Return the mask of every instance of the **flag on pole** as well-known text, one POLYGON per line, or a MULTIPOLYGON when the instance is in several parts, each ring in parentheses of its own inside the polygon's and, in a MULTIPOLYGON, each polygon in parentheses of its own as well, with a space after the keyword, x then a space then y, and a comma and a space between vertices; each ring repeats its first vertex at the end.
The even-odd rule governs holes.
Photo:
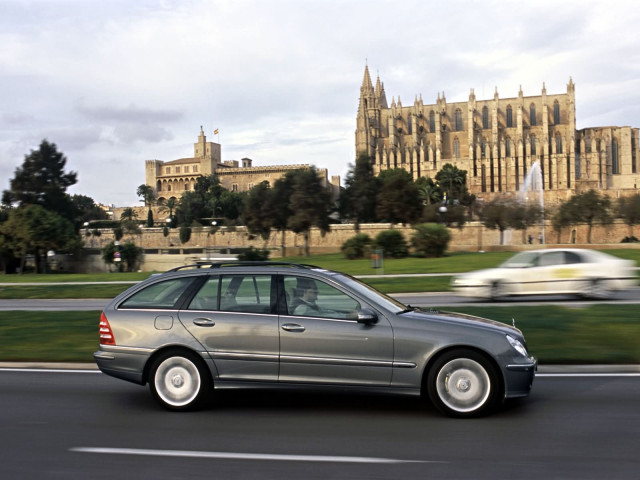
POLYGON ((213 133, 215 134, 213 135, 218 135, 219 133, 219 129, 215 129, 213 133))

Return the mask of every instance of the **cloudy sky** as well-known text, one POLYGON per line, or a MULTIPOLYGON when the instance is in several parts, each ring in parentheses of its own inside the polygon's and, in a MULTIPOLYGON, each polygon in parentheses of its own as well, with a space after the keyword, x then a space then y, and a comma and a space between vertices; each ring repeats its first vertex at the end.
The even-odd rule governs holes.
POLYGON ((45 137, 67 156, 67 171, 78 171, 78 182, 69 192, 87 195, 101 203, 125 206, 141 204, 134 191, 144 180, 144 159, 172 160, 193 155, 193 146, 202 124, 209 141, 221 142, 223 161, 251 157, 256 165, 308 163, 328 169, 330 175, 344 175, 355 156, 354 135, 359 93, 365 66, 383 81, 389 100, 400 97, 406 106, 421 94, 425 103, 434 103, 439 92, 445 92, 448 102, 465 101, 472 87, 478 99, 492 98, 495 87, 502 98, 515 97, 521 84, 525 96, 539 95, 544 81, 549 94, 563 93, 571 76, 576 84, 578 128, 611 125, 640 126, 640 10, 634 1, 572 1, 365 0, 0 0, 0 191, 7 188, 16 168, 45 137))

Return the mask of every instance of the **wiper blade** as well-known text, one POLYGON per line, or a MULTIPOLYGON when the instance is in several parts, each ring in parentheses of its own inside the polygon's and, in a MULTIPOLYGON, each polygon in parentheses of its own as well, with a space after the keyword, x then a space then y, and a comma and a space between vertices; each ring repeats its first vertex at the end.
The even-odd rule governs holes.
POLYGON ((419 308, 418 307, 414 307, 410 305, 407 305, 405 309, 399 312, 397 312, 398 315, 415 311, 419 308))

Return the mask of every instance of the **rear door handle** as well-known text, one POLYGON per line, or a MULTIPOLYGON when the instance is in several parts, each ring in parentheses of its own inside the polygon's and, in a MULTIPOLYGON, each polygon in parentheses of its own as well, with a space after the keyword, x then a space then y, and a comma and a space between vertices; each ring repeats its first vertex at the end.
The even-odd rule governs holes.
POLYGON ((281 328, 286 331, 291 332, 304 332, 306 328, 298 324, 294 324, 288 323, 287 324, 283 324, 281 328))
POLYGON ((215 326, 215 322, 213 320, 205 318, 197 318, 193 320, 194 324, 199 326, 206 327, 210 327, 215 326))

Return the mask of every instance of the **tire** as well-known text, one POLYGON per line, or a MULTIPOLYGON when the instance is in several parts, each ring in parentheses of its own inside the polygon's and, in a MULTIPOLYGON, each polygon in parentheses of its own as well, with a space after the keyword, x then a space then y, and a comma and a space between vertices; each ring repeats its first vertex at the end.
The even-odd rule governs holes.
POLYGON ((595 278, 590 280, 587 286, 586 292, 585 296, 589 298, 596 299, 608 299, 613 296, 613 292, 608 286, 608 282, 604 279, 599 278, 595 278))
POLYGON ((460 349, 447 352, 438 358, 428 372, 426 385, 428 396, 435 407, 444 414, 453 417, 475 417, 490 413, 499 403, 502 393, 501 383, 496 368, 485 356, 472 350, 460 349))
POLYGON ((192 410, 201 406, 211 395, 213 385, 210 374, 202 360, 190 352, 178 352, 174 351, 165 353, 154 360, 150 369, 149 384, 152 394, 161 405, 169 410, 180 411, 192 410))
POLYGON ((492 282, 489 288, 489 299, 493 301, 498 301, 506 296, 506 292, 504 284, 497 280, 492 282))

